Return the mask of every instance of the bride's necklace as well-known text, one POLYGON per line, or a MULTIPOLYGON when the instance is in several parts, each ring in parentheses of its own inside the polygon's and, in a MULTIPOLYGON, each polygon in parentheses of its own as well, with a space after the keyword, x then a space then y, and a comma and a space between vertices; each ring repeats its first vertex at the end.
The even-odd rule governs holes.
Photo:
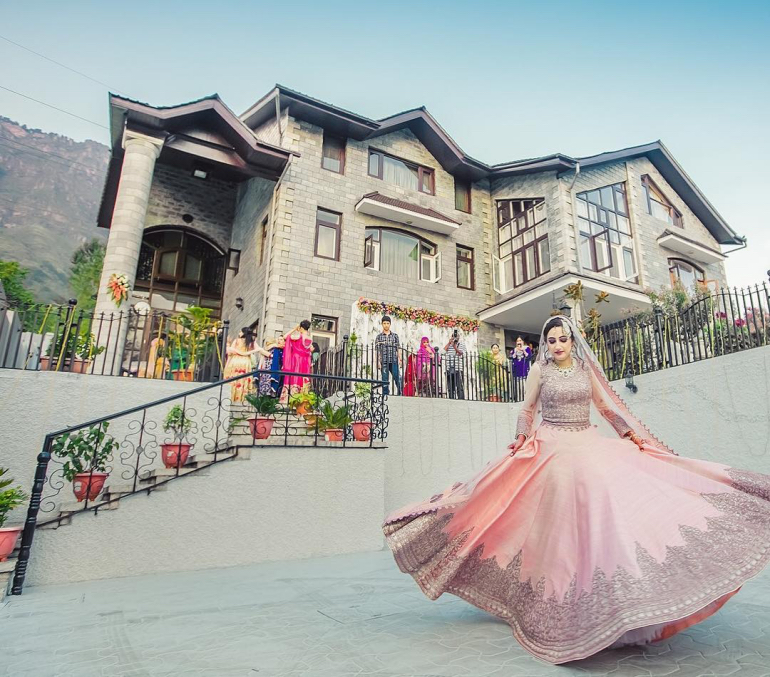
POLYGON ((573 373, 575 369, 575 362, 573 359, 570 367, 564 368, 559 367, 555 362, 554 365, 558 373, 565 377, 567 377, 573 373))

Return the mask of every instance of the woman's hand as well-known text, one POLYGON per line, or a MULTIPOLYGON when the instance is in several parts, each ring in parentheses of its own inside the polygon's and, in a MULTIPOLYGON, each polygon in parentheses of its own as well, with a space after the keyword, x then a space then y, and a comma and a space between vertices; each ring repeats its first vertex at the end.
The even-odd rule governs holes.
POLYGON ((515 442, 509 445, 508 447, 511 451, 510 456, 514 456, 521 448, 526 440, 526 435, 520 434, 517 438, 515 442))

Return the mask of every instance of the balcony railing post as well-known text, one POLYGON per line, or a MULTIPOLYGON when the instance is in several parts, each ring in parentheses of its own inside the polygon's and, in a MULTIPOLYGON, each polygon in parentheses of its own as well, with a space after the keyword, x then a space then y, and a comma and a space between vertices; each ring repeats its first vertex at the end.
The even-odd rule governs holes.
POLYGON ((26 518, 21 540, 20 550, 11 591, 12 595, 20 595, 22 591, 35 532, 37 521, 37 517, 41 502, 42 494, 47 474, 48 465, 51 457, 51 451, 53 439, 49 434, 45 439, 42 451, 38 456, 36 469, 26 518))

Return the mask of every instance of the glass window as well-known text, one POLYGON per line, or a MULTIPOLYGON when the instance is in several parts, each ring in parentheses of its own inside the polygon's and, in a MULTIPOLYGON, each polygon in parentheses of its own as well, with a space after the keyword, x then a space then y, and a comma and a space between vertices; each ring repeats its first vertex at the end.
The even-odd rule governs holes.
POLYGON ((172 276, 176 275, 176 269, 177 251, 172 251, 170 252, 166 252, 161 255, 159 265, 159 273, 163 275, 172 276))
POLYGON ((323 168, 340 174, 344 173, 345 149, 345 140, 340 138, 324 134, 323 140, 322 163, 323 168))
POLYGON ((473 249, 461 246, 457 246, 456 256, 457 258, 457 287, 470 290, 474 289, 475 284, 474 275, 474 254, 473 249))
POLYGON ((645 175, 642 179, 647 205, 648 213, 658 219, 679 227, 683 227, 683 220, 681 214, 663 194, 649 176, 645 175))
POLYGON ((629 282, 637 276, 633 262, 633 241, 630 236, 630 225, 624 184, 619 183, 580 193, 576 197, 576 208, 578 226, 581 232, 580 245, 581 264, 584 269, 602 273, 610 277, 629 282), (626 247, 628 251, 621 251, 621 244, 626 247))
POLYGON ((365 232, 365 267, 396 275, 407 280, 415 280, 437 281, 437 251, 434 245, 409 234, 400 231, 375 228, 367 228, 365 232))
POLYGON ((433 170, 400 159, 386 154, 380 151, 370 149, 369 162, 369 175, 379 178, 391 184, 429 194, 434 194, 434 179, 433 170))
POLYGON ((672 285, 679 281, 685 288, 694 288, 697 282, 702 282, 706 279, 704 271, 694 265, 682 260, 676 259, 669 260, 672 285))
POLYGON ((341 229, 341 216, 340 214, 319 208, 317 211, 316 230, 315 255, 317 257, 335 260, 339 260, 341 229))
POLYGON ((519 200, 506 200, 497 202, 499 259, 505 259, 513 253, 511 270, 512 269, 514 286, 518 286, 545 273, 550 271, 550 256, 548 243, 546 206, 543 198, 519 200))
POLYGON ((468 213, 471 212, 471 183, 455 177, 455 209, 468 213))

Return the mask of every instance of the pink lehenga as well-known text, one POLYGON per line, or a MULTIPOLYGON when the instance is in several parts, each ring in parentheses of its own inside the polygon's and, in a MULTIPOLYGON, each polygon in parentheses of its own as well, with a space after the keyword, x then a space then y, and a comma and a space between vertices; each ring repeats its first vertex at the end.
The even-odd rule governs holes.
POLYGON ((507 453, 467 482, 460 482, 431 498, 388 515, 382 529, 401 570, 412 575, 423 592, 433 600, 447 591, 505 620, 524 649, 552 664, 584 658, 608 647, 662 640, 712 615, 770 560, 770 476, 734 469, 729 466, 677 456, 634 417, 607 382, 600 365, 568 319, 561 318, 572 327, 577 352, 572 370, 564 372, 542 358, 548 353, 542 345, 538 363, 531 367, 517 429, 528 437, 514 457, 507 453), (603 437, 589 421, 591 401, 621 436, 631 430, 645 440, 642 451, 629 439, 603 437))
MULTIPOLYGON (((311 370, 311 354, 312 338, 308 335, 296 330, 286 338, 283 356, 283 372, 309 374, 311 370)), ((291 395, 308 390, 310 385, 310 378, 303 376, 292 376, 286 375, 284 379, 280 400, 285 404, 291 395)))

